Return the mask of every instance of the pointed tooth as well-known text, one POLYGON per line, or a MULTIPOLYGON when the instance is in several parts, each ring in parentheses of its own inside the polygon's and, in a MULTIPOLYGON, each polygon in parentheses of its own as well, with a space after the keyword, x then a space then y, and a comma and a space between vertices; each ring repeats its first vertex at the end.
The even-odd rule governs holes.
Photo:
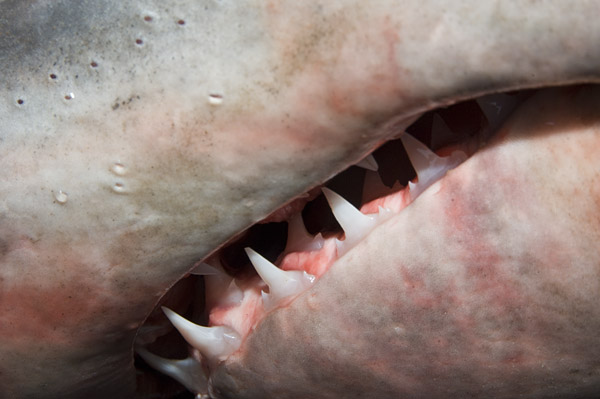
POLYGON ((309 288, 315 280, 315 277, 305 272, 297 271, 283 271, 256 252, 250 248, 244 248, 251 262, 262 279, 269 287, 269 294, 263 293, 263 298, 265 309, 270 310, 277 306, 281 301, 289 297, 297 295, 309 288))
POLYGON ((156 355, 141 347, 135 348, 139 356, 143 358, 145 362, 153 368, 162 373, 169 376, 182 384, 190 391, 197 394, 206 393, 208 390, 207 380, 201 364, 195 359, 191 357, 179 360, 167 359, 156 355))
POLYGON ((400 137, 418 177, 417 183, 409 182, 409 186, 411 198, 413 200, 430 186, 445 175, 447 171, 454 168, 467 159, 467 155, 460 151, 454 151, 449 157, 439 157, 425 145, 410 135, 406 133, 400 137))
POLYGON ((518 102, 515 97, 502 93, 495 93, 476 99, 476 101, 484 114, 485 115, 491 130, 494 130, 509 116, 516 106, 518 102))
POLYGON ((378 169, 378 165, 375 159, 372 154, 370 154, 354 165, 360 167, 361 167, 365 169, 373 171, 377 171, 378 169))
POLYGON ((208 327, 200 326, 189 321, 170 309, 163 306, 162 309, 173 325, 190 345, 195 348, 210 361, 225 360, 228 356, 239 348, 241 340, 238 334, 231 328, 224 326, 208 327))
POLYGON ((312 251, 321 249, 325 243, 321 236, 311 236, 306 229, 300 213, 293 216, 288 222, 288 236, 286 246, 284 253, 288 253, 300 251, 312 251))
POLYGON ((377 219, 372 216, 365 215, 362 213, 340 195, 325 187, 322 189, 336 219, 344 231, 345 235, 344 246, 348 249, 354 245, 368 233, 377 223, 377 219))
POLYGON ((439 158, 435 153, 431 151, 428 147, 409 134, 406 133, 400 137, 412 165, 416 172, 420 180, 425 180, 425 178, 432 174, 432 167, 439 158))
POLYGON ((214 267, 206 263, 202 262, 193 268, 190 272, 190 274, 199 275, 216 275, 220 273, 220 271, 214 267))

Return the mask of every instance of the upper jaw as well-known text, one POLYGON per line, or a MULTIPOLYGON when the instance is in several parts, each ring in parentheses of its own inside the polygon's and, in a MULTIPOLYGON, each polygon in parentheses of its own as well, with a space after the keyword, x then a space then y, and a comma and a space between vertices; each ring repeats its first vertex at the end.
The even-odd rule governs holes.
POLYGON ((413 116, 431 108, 491 91, 600 79, 600 30, 584 20, 595 15, 594 3, 546 6, 514 4, 493 5, 474 1, 455 3, 455 9, 423 8, 420 2, 379 2, 366 7, 359 1, 330 2, 326 7, 291 2, 266 9, 262 3, 208 4, 177 2, 166 12, 161 5, 98 3, 104 14, 64 1, 48 6, 40 2, 28 11, 2 2, 2 31, 10 32, 2 43, 3 86, 8 94, 0 107, 2 154, 0 165, 6 177, 0 184, 4 204, 0 232, 8 250, 1 267, 8 299, 6 321, 24 334, 1 329, 7 362, 1 382, 8 394, 52 395, 46 384, 62 394, 118 386, 118 390, 132 389, 132 374, 110 371, 131 369, 130 350, 135 332, 158 298, 192 266, 237 232, 259 220, 286 201, 361 158, 383 140, 401 131, 413 116), (83 376, 58 348, 79 358, 91 371, 83 376), (32 364, 47 365, 32 383, 32 364), (71 21, 74 11, 82 16, 73 36, 71 21), (44 343, 34 355, 30 349, 35 341, 44 343), (224 101, 217 105, 210 95, 221 95, 224 101), (41 314, 59 315, 48 322, 41 314), (60 191, 68 194, 66 202, 61 201, 60 191), (96 326, 82 332, 80 325, 96 326), (23 45, 22 37, 35 38, 23 45), (144 20, 148 10, 154 19, 144 20))

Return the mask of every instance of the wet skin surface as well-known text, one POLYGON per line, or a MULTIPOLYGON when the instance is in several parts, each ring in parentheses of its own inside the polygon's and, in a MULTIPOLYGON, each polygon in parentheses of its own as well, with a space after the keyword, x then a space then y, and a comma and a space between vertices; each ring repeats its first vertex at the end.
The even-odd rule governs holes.
POLYGON ((312 289, 294 301, 293 305, 270 314, 249 337, 240 351, 222 364, 212 376, 213 393, 225 398, 294 397, 337 398, 342 391, 345 397, 370 398, 390 397, 417 398, 474 397, 481 398, 593 398, 600 390, 600 364, 594 343, 600 339, 598 303, 600 289, 599 214, 598 168, 595 162, 600 146, 600 89, 569 89, 542 91, 520 108, 491 143, 433 186, 394 218, 376 228, 366 239, 337 261, 312 289), (257 385, 257 375, 266 377, 257 385))
MULTIPOLYGON (((198 261, 234 235, 300 193, 357 160, 384 139, 401 131, 412 114, 489 91, 598 80, 600 68, 599 28, 585 21, 598 10, 598 2, 583 2, 571 5, 524 2, 508 6, 497 3, 462 2, 450 10, 408 2, 382 1, 367 7, 358 2, 295 5, 282 2, 135 4, 2 1, 0 7, 0 57, 3 93, 0 103, 0 145, 1 157, 0 250, 0 395, 10 397, 129 396, 134 389, 132 346, 136 331, 161 296, 198 261)), ((565 196, 554 190, 543 197, 556 198, 557 204, 595 215, 588 207, 565 200, 596 198, 581 190, 565 196)), ((249 343, 245 368, 263 358, 258 337, 249 343)), ((581 299, 579 320, 594 320, 594 313, 581 299)), ((419 396, 419 374, 401 390, 419 396)), ((428 280, 432 275, 403 266, 409 277, 428 280)), ((570 307, 572 295, 563 285, 554 291, 568 299, 558 305, 570 307)), ((570 154, 578 166, 593 165, 593 158, 570 154)), ((284 312, 265 322, 264 331, 280 331, 276 321, 284 312)), ((544 298, 541 292, 521 292, 520 300, 544 298)), ((556 182, 540 177, 540 190, 553 188, 556 182)), ((578 354, 584 344, 579 341, 562 350, 578 354)), ((331 290, 344 278, 330 275, 331 290)), ((539 322, 562 319, 551 312, 539 322)), ((465 354, 462 372, 468 374, 469 359, 465 354)), ((480 193, 466 196, 477 204, 480 193)), ((545 158, 555 161, 560 157, 554 152, 545 158)), ((449 219, 439 216, 438 229, 449 219)), ((233 390, 225 381, 218 389, 233 390)), ((339 273, 359 279, 360 273, 339 273)), ((564 280, 551 274, 546 281, 564 280)), ((402 312, 413 314, 407 304, 402 312)), ((238 367, 234 361, 224 367, 238 367)))

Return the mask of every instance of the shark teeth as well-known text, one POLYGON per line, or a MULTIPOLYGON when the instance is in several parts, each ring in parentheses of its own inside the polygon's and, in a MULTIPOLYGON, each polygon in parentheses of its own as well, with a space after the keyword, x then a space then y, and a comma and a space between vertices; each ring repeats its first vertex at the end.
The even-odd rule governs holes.
POLYGON ((245 248, 246 253, 257 272, 262 279, 269 287, 269 293, 262 292, 263 305, 264 305, 266 312, 280 305, 285 299, 289 299, 307 290, 315 282, 315 277, 303 271, 285 271, 280 269, 262 256, 250 248, 245 248))
POLYGON ((320 233, 313 237, 306 229, 301 214, 295 214, 288 222, 288 234, 286 246, 284 253, 288 253, 302 251, 312 251, 321 249, 323 246, 325 241, 320 233))
POLYGON ((231 305, 240 304, 245 296, 236 283, 235 279, 227 274, 223 269, 219 261, 213 260, 214 266, 209 264, 201 263, 196 269, 200 267, 206 283, 205 288, 205 292, 206 304, 209 309, 218 304, 221 305, 231 305))
POLYGON ((241 343, 241 338, 233 329, 226 326, 204 327, 191 322, 170 309, 162 306, 163 311, 173 325, 181 334, 185 340, 211 362, 223 361, 230 355, 238 349, 241 343))
POLYGON ((418 179, 417 183, 409 182, 409 187, 411 198, 413 201, 426 189, 445 175, 447 171, 454 168, 463 162, 468 158, 464 152, 460 151, 454 151, 449 157, 440 157, 432 151, 425 145, 410 135, 406 133, 400 137, 410 160, 417 174, 418 179))
POLYGON ((513 96, 503 93, 495 93, 477 99, 475 100, 488 120, 489 128, 490 131, 495 131, 507 117, 511 114, 518 104, 518 100, 513 96))
POLYGON ((138 346, 136 353, 143 358, 146 363, 158 371, 173 378, 185 386, 188 390, 197 394, 208 392, 208 383, 201 364, 195 359, 191 357, 179 360, 167 359, 153 354, 144 348, 138 346))
POLYGON ((338 241, 338 255, 340 256, 354 246, 372 230, 378 223, 378 219, 376 215, 366 215, 361 212, 341 196, 328 188, 323 187, 322 190, 327 200, 336 219, 344 231, 346 238, 342 241, 338 241))
POLYGON ((354 165, 368 170, 374 171, 378 171, 378 165, 375 159, 372 154, 370 154, 354 165))
POLYGON ((206 263, 202 262, 203 263, 200 263, 196 266, 190 271, 190 274, 199 275, 216 275, 220 273, 220 271, 216 268, 206 263))

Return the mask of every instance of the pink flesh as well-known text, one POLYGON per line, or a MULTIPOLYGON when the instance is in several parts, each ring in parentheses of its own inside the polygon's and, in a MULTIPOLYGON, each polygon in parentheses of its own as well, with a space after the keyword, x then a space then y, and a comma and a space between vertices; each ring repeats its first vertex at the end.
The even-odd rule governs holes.
POLYGON ((334 264, 309 291, 262 320, 240 349, 215 371, 210 379, 214 396, 220 398, 296 397, 425 398, 469 397, 494 398, 550 398, 588 397, 600 390, 600 334, 600 249, 600 211, 599 170, 596 161, 600 156, 600 88, 547 90, 536 95, 513 117, 490 144, 425 192, 413 204, 372 232, 367 238, 334 264))
MULTIPOLYGON (((150 26, 141 17, 145 4, 117 4, 111 14, 95 13, 91 30, 51 41, 30 57, 13 57, 3 72, 2 86, 9 95, 1 98, 0 217, 0 397, 129 397, 134 390, 133 345, 136 332, 161 296, 193 266, 238 232, 261 219, 282 204, 360 158, 382 141, 400 131, 416 113, 491 91, 600 80, 600 30, 590 20, 597 12, 595 2, 547 6, 527 2, 506 7, 465 0, 452 9, 412 2, 383 1, 367 5, 362 1, 269 3, 248 1, 206 11, 200 2, 177 2, 150 26), (221 108, 210 105, 206 99, 213 83, 226 92, 221 108), (131 47, 138 32, 144 32, 144 47, 131 47), (64 206, 54 198, 59 189, 70 196, 64 206), (127 168, 124 176, 114 172, 113 166, 122 162, 127 168), (186 15, 185 29, 172 23, 179 15, 186 15), (116 193, 111 187, 124 180, 126 193, 116 193), (25 94, 23 107, 9 97, 25 94), (67 89, 77 93, 71 101, 63 99, 67 89), (49 81, 51 71, 61 79, 49 81), (92 68, 89 57, 99 58, 92 68)), ((261 336, 284 312, 278 312, 266 321, 240 354, 244 367, 270 359, 259 348, 261 336)), ((328 286, 343 296, 347 273, 327 273, 314 289, 315 298, 328 286)), ((279 344, 320 332, 318 325, 297 333, 283 324, 279 344)), ((550 198, 567 201, 547 177, 540 177, 550 198)), ((331 293, 328 298, 352 307, 365 302, 354 296, 341 300, 331 293)), ((311 363, 317 370, 333 369, 316 358, 311 363)), ((53 4, 39 1, 32 9, 52 10, 53 4)), ((303 296, 289 309, 310 305, 303 296)), ((290 355, 290 371, 307 362, 301 358, 295 365, 290 355)), ((13 34, 29 19, 21 14, 13 34)), ((586 210, 579 202, 563 209, 586 210)), ((436 277, 431 269, 416 280, 436 277)), ((80 21, 68 19, 50 30, 80 21)), ((595 163, 581 161, 572 166, 582 168, 595 163)), ((583 190, 571 199, 586 200, 583 190)), ((148 8, 164 10, 160 1, 148 8)), ((534 157, 536 149, 521 149, 534 157)), ((312 309, 324 309, 317 300, 312 309)))

